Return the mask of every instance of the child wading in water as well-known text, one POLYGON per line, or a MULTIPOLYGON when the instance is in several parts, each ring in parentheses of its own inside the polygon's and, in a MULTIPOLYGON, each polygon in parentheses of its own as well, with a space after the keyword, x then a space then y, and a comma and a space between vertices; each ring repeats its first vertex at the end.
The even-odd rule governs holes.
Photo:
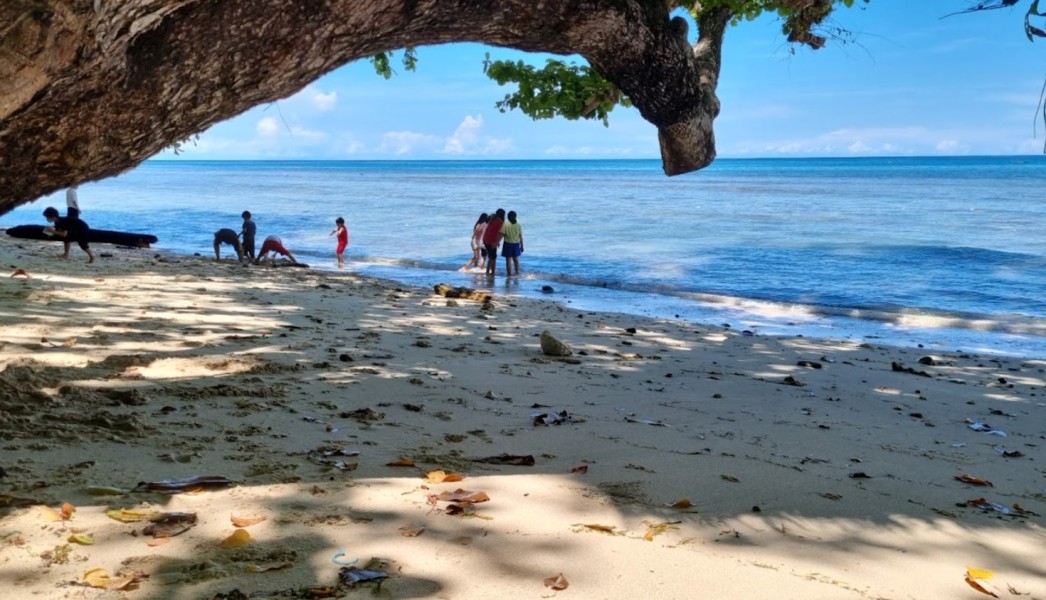
POLYGON ((336 228, 329 234, 332 236, 337 235, 337 242, 336 254, 339 268, 344 265, 344 254, 349 242, 347 229, 345 227, 345 220, 341 217, 336 218, 336 228))

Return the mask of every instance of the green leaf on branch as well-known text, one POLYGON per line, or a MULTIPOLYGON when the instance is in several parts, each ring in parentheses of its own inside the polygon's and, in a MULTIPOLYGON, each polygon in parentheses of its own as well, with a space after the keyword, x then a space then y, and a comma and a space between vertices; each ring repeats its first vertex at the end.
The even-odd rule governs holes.
POLYGON ((512 110, 519 110, 533 119, 546 119, 561 117, 572 120, 587 119, 598 119, 607 127, 609 113, 618 105, 629 107, 631 103, 618 88, 605 79, 589 66, 549 59, 543 68, 538 68, 520 61, 489 61, 489 54, 484 63, 484 71, 489 77, 500 85, 515 83, 518 91, 506 95, 503 100, 496 102, 496 107, 503 113, 512 110))

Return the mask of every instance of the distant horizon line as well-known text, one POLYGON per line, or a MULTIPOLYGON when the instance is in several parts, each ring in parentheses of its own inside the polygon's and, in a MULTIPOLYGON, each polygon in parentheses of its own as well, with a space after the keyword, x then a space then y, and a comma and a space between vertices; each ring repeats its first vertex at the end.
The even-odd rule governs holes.
MULTIPOLYGON (((474 162, 569 162, 594 161, 609 162, 644 161, 657 162, 663 160, 659 157, 645 158, 622 158, 563 157, 559 158, 458 158, 452 159, 432 158, 246 158, 148 158, 142 163, 157 162, 299 162, 439 162, 451 163, 474 162)), ((771 160, 857 160, 880 159, 940 159, 1005 158, 1046 158, 1046 152, 1039 154, 974 154, 952 155, 879 155, 857 156, 810 156, 718 157, 712 162, 721 161, 771 160)))

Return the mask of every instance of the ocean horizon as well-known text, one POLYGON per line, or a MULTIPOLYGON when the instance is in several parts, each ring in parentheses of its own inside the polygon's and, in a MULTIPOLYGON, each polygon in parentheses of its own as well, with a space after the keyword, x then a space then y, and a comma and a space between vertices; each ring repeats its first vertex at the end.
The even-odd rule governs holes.
MULTIPOLYGON (((251 210, 258 225, 258 246, 266 235, 278 234, 299 259, 315 268, 335 270, 333 219, 344 216, 350 233, 347 270, 425 287, 440 283, 489 289, 499 294, 545 297, 582 310, 617 312, 731 327, 761 335, 803 335, 954 351, 1046 358, 1046 235, 1040 233, 1046 210, 1040 189, 1046 177, 1045 156, 719 159, 701 172, 669 178, 662 173, 660 159, 387 161, 237 161, 149 160, 128 173, 78 187, 83 218, 94 228, 148 233, 158 236, 157 250, 212 256, 213 231, 223 227, 240 230, 242 210, 251 210), (458 269, 470 258, 469 236, 478 214, 500 208, 517 211, 526 242, 521 277, 505 278, 503 260, 494 279, 458 269)), ((40 199, 0 216, 0 227, 42 222, 44 206, 64 207, 64 191, 40 199)))

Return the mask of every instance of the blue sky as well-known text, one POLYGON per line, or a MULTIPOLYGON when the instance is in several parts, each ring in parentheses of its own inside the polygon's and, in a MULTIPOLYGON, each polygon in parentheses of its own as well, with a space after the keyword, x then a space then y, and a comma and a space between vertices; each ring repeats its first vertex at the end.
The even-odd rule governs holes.
MULTIPOLYGON (((727 33, 719 92, 723 110, 715 123, 719 157, 740 157, 1040 154, 1046 134, 1036 108, 1046 75, 1046 40, 1028 41, 1022 28, 1027 2, 1015 8, 941 18, 972 3, 968 0, 874 0, 836 11, 834 23, 857 34, 855 44, 831 43, 819 52, 787 44, 775 19, 765 18, 734 27, 727 33)), ((347 160, 623 158, 659 158, 656 130, 633 109, 615 109, 606 128, 600 122, 534 121, 518 112, 500 113, 493 105, 508 92, 481 73, 484 56, 542 63, 546 57, 468 43, 420 48, 417 70, 409 73, 396 64, 397 75, 388 81, 375 74, 367 60, 347 65, 316 81, 289 98, 255 108, 209 129, 177 156, 166 150, 159 159, 318 159, 347 160)))

